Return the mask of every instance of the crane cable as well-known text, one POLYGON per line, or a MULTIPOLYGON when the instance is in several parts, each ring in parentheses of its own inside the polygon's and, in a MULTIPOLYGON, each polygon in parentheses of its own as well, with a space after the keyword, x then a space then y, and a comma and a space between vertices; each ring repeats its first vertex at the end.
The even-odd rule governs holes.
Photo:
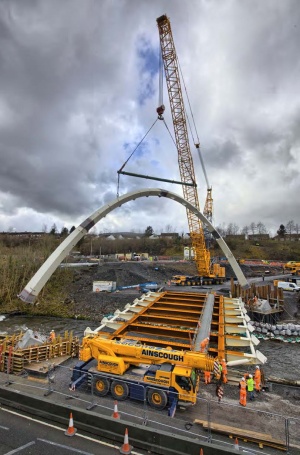
MULTIPOLYGON (((161 48, 159 51, 159 87, 158 102, 158 106, 165 108, 163 102, 163 70, 164 72, 162 53, 161 48)), ((170 136, 176 150, 177 152, 177 145, 175 140, 162 114, 157 118, 164 121, 163 122, 170 136)), ((188 163, 182 163, 185 165, 187 174, 190 174, 187 164, 188 163)), ((190 175, 191 180, 192 180, 194 185, 197 186, 195 181, 192 177, 192 175, 190 175)), ((192 131, 190 126, 190 130, 193 137, 192 131)), ((186 93, 187 93, 186 87, 185 89, 186 93)), ((177 61, 178 59, 176 55, 177 61)), ((196 127, 195 125, 195 129, 196 131, 196 127)), ((191 106, 190 109, 191 111, 191 106)))
POLYGON ((133 151, 121 167, 117 172, 118 172, 118 177, 117 194, 117 199, 119 196, 119 191, 120 177, 120 173, 131 158, 135 152, 144 140, 148 134, 154 126, 158 119, 159 118, 157 118, 141 140, 137 145, 133 151))
MULTIPOLYGON (((127 164, 133 155, 145 139, 156 123, 158 119, 162 120, 169 134, 174 145, 177 151, 177 147, 176 142, 165 120, 162 116, 158 116, 141 140, 118 171, 117 170, 118 175, 117 188, 117 198, 119 197, 120 181, 120 176, 121 172, 127 164)), ((162 55, 159 49, 159 86, 158 101, 159 106, 163 106, 163 70, 162 55)), ((196 182, 192 179, 195 186, 196 186, 196 182)), ((189 105, 191 110, 189 99, 188 98, 189 105)), ((195 130, 196 130, 195 121, 194 123, 195 130)), ((191 127, 190 127, 191 133, 193 138, 191 127)), ((187 94, 186 86, 185 88, 186 94, 187 94)), ((188 121, 189 123, 189 119, 187 115, 188 121)))
MULTIPOLYGON (((121 167, 117 172, 118 173, 117 192, 117 198, 119 197, 120 181, 120 174, 121 172, 127 164, 135 152, 142 143, 156 123, 158 119, 163 120, 167 130, 168 131, 176 149, 176 144, 174 139, 163 117, 158 117, 141 140, 137 145, 133 151, 121 167)), ((159 83, 158 104, 159 106, 163 105, 163 64, 161 50, 159 48, 159 83)))
POLYGON ((180 64, 179 60, 177 55, 177 59, 180 72, 182 80, 190 111, 193 123, 197 141, 197 143, 196 143, 191 125, 189 116, 186 110, 185 110, 188 123, 190 131, 194 144, 196 147, 201 164, 204 175, 206 180, 207 188, 211 188, 209 184, 209 183, 202 155, 200 151, 200 142, 198 133, 192 109, 185 82, 180 64))
POLYGON ((163 104, 163 67, 162 54, 160 48, 159 51, 159 85, 158 102, 158 106, 162 106, 163 104))

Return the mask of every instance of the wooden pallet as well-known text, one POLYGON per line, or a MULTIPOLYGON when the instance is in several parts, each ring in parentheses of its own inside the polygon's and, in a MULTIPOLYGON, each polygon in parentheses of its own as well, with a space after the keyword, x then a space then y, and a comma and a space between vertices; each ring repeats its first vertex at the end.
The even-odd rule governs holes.
POLYGON ((269 434, 233 427, 212 422, 210 423, 204 420, 195 419, 194 422, 195 423, 202 425, 204 429, 209 429, 215 432, 228 435, 231 438, 236 438, 244 441, 245 442, 253 442, 258 444, 261 449, 265 446, 269 446, 281 450, 286 451, 286 446, 285 442, 281 440, 275 439, 269 434))

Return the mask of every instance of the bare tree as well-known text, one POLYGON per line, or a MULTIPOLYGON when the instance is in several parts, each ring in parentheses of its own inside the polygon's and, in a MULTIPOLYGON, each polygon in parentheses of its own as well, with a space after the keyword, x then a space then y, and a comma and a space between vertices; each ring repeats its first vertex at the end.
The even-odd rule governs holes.
POLYGON ((223 223, 222 225, 218 225, 216 228, 219 233, 222 237, 225 237, 227 228, 226 229, 226 225, 223 223))
POLYGON ((170 233, 175 232, 172 225, 171 224, 167 224, 165 227, 165 231, 166 233, 170 233))
POLYGON ((245 234, 245 236, 248 236, 249 232, 249 228, 247 225, 243 227, 241 231, 242 234, 245 234))
POLYGON ((260 234, 266 234, 267 232, 267 230, 265 226, 262 222, 259 221, 257 224, 257 233, 260 234))
POLYGON ((293 232, 294 232, 295 228, 295 224, 293 220, 290 220, 286 225, 286 231, 290 238, 290 240, 293 232))
POLYGON ((226 235, 237 235, 239 231, 239 227, 234 223, 229 223, 229 224, 226 230, 226 235))
POLYGON ((253 222, 252 222, 249 227, 252 234, 254 235, 256 233, 257 229, 257 225, 253 222))

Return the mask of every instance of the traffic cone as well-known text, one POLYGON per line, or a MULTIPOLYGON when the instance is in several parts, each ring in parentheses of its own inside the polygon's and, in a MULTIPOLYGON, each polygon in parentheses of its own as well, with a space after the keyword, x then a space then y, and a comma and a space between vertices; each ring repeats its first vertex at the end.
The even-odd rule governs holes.
POLYGON ((119 450, 122 455, 127 455, 131 454, 132 446, 129 445, 128 434, 128 430, 126 427, 124 439, 124 443, 119 450))
POLYGON ((117 406, 118 404, 116 400, 114 403, 114 411, 112 415, 112 417, 116 419, 120 419, 120 414, 118 412, 118 406, 117 406))
POLYGON ((200 454, 198 455, 203 455, 203 449, 201 447, 200 452, 200 454))
POLYGON ((67 430, 65 431, 65 435, 70 436, 74 436, 77 431, 77 430, 78 429, 74 428, 73 419, 72 413, 70 413, 69 426, 67 430))
POLYGON ((234 449, 239 451, 239 447, 238 438, 235 438, 234 449))

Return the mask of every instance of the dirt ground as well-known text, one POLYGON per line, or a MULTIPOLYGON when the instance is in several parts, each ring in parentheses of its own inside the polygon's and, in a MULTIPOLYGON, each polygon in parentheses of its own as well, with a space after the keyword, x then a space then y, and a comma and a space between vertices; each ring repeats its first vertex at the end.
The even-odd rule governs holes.
POLYGON ((103 263, 98 267, 91 267, 74 271, 75 275, 73 283, 68 291, 69 297, 66 303, 74 305, 74 311, 76 315, 100 321, 104 315, 113 314, 116 309, 123 309, 127 303, 131 303, 141 294, 137 289, 129 289, 118 292, 110 293, 105 292, 97 293, 92 292, 93 285, 93 281, 112 281, 116 282, 117 286, 125 286, 136 285, 151 281, 157 282, 161 286, 165 286, 170 278, 176 274, 196 274, 196 270, 194 264, 186 263, 154 263, 146 262, 117 262, 103 263))
MULTIPOLYGON (((114 281, 119 286, 137 285, 141 283, 152 281, 157 282, 160 286, 168 288, 167 284, 173 275, 179 274, 194 275, 198 274, 194 263, 184 262, 151 262, 143 261, 141 262, 113 262, 103 263, 99 266, 76 269, 74 273, 74 279, 72 284, 68 290, 68 297, 64 303, 74 305, 74 313, 79 317, 85 317, 99 322, 106 315, 113 314, 116 309, 123 309, 125 304, 130 303, 141 294, 137 289, 129 289, 111 293, 104 292, 98 293, 93 293, 93 281, 114 281)), ((285 317, 294 317, 298 311, 300 321, 300 303, 295 299, 291 298, 286 300, 287 313, 285 317)), ((256 268, 242 265, 241 267, 244 273, 247 278, 262 277, 262 272, 261 267, 256 268)), ((229 280, 223 285, 229 289, 230 283, 230 278, 234 276, 233 272, 230 266, 226 266, 226 276, 229 280)), ((282 274, 282 269, 272 268, 270 275, 282 274)), ((269 279, 266 276, 265 283, 269 279)))
MULTIPOLYGON (((110 281, 116 281, 117 286, 134 285, 149 281, 156 281, 159 285, 168 287, 167 283, 171 276, 177 274, 196 274, 195 265, 188 263, 176 263, 123 262, 119 263, 105 263, 98 267, 76 271, 75 279, 69 291, 69 303, 73 304, 78 315, 100 322, 103 316, 113 314, 116 309, 123 309, 126 303, 131 303, 140 295, 139 291, 133 289, 112 293, 92 293, 92 282, 97 280, 110 281)), ((275 341, 262 341, 258 348, 268 359, 267 364, 263 366, 264 372, 267 379, 271 376, 293 382, 299 380, 300 349, 299 344, 292 344, 275 341)), ((258 396, 254 402, 249 402, 247 406, 254 410, 259 410, 292 417, 298 417, 300 401, 300 387, 267 383, 268 387, 258 396)), ((299 296, 292 294, 286 297, 287 312, 282 317, 299 324, 299 296)), ((239 394, 237 382, 224 385, 224 403, 233 404, 238 404, 239 394)), ((215 383, 206 387, 202 386, 201 396, 215 400, 215 383)), ((251 267, 243 267, 244 276, 250 277, 261 276, 261 271, 251 267)), ((246 372, 254 372, 254 365, 238 369, 241 375, 246 372)), ((274 268, 269 275, 276 275, 283 272, 274 268)), ((227 268, 226 275, 229 279, 231 275, 231 270, 227 268)), ((230 280, 224 286, 229 288, 230 280)))

